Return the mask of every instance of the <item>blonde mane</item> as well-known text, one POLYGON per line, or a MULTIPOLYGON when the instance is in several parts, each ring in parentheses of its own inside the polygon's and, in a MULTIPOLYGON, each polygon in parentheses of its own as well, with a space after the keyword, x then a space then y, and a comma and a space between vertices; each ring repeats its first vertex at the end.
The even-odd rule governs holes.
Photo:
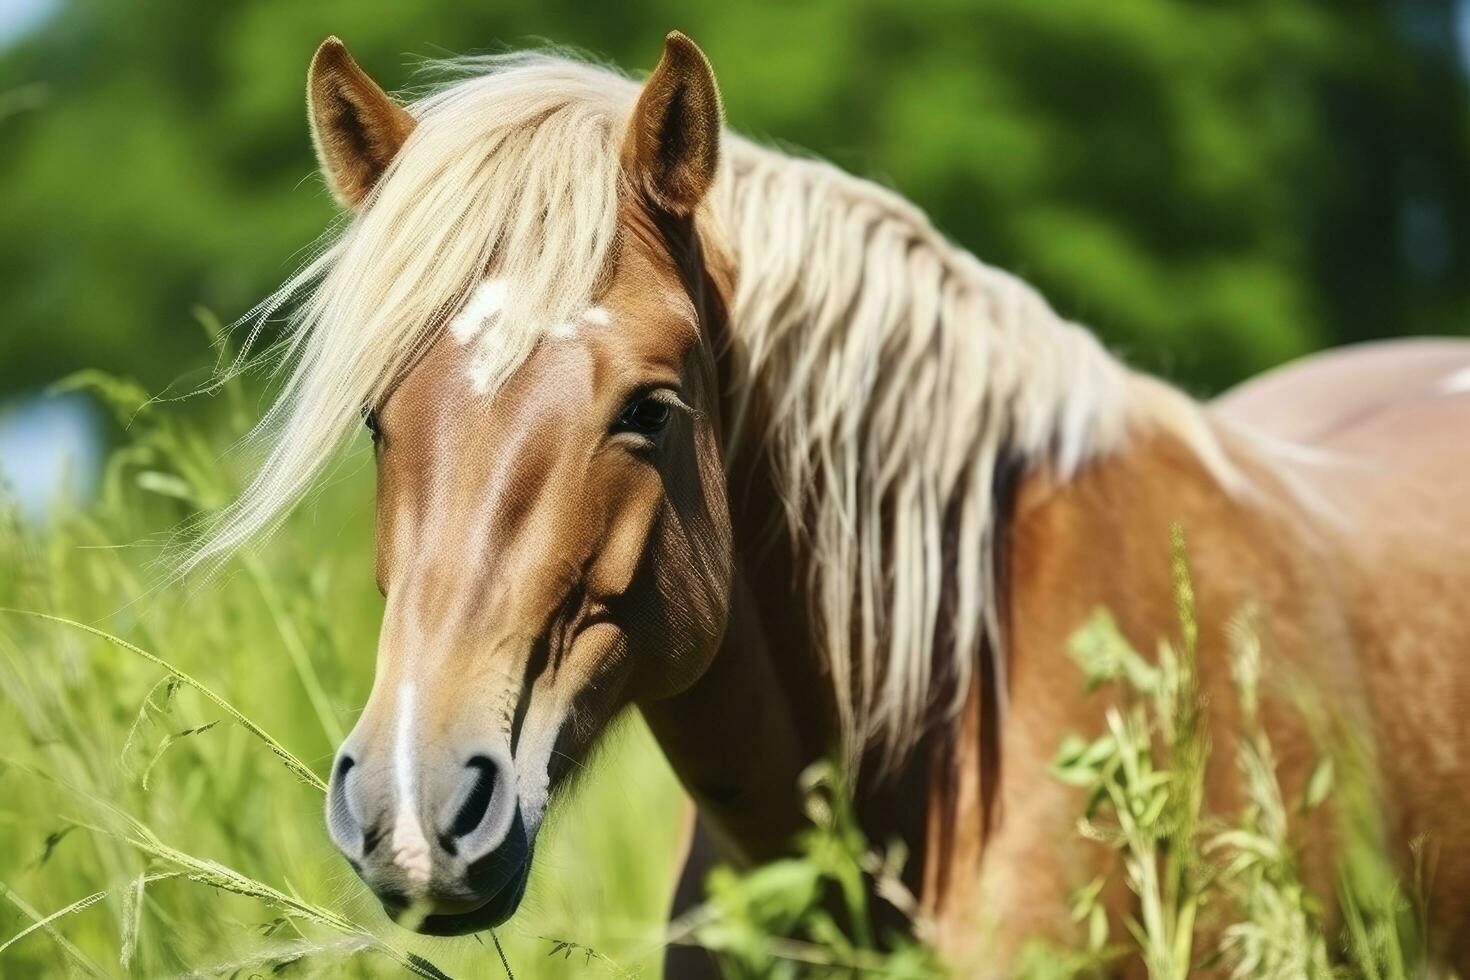
MULTIPOLYGON (((1165 425, 1210 457, 1219 451, 1192 400, 1123 368, 1087 331, 1058 317, 1030 287, 953 246, 900 196, 823 163, 780 154, 728 134, 703 229, 735 263, 738 284, 729 318, 741 419, 757 393, 764 399, 764 431, 744 434, 768 451, 788 520, 802 553, 818 642, 834 687, 844 745, 851 754, 876 743, 897 759, 919 738, 940 689, 962 698, 987 637, 1002 666, 993 579, 996 470, 1009 460, 1042 466, 1063 480, 1088 458, 1115 448, 1138 419, 1165 425)), ((289 369, 282 391, 255 434, 267 449, 260 470, 239 499, 216 519, 184 562, 185 571, 209 565, 276 527, 371 406, 466 302, 488 273, 515 284, 509 306, 481 339, 493 386, 521 364, 545 329, 587 306, 616 242, 619 146, 638 86, 612 71, 556 55, 520 55, 456 62, 472 74, 409 106, 419 123, 363 209, 317 259, 253 312, 247 351, 264 322, 290 302, 298 305, 276 354, 289 369)))

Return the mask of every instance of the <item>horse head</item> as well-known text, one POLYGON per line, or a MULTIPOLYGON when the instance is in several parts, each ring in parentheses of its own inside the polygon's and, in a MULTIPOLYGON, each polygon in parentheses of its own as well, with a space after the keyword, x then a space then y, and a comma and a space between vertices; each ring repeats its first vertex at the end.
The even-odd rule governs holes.
MULTIPOLYGON (((718 389, 710 326, 723 307, 700 254, 697 214, 716 172, 721 124, 719 96, 706 57, 684 35, 670 34, 660 63, 636 97, 616 158, 616 235, 583 305, 553 324, 512 323, 529 315, 515 295, 524 283, 497 274, 508 258, 499 254, 413 360, 364 413, 376 447, 376 578, 386 601, 372 695, 333 765, 327 813, 331 837, 392 914, 423 933, 458 934, 502 923, 520 902, 547 801, 623 707, 685 690, 709 665, 725 630, 733 560, 718 431, 718 389), (499 374, 486 360, 486 347, 515 332, 532 337, 522 357, 499 374)), ((347 208, 372 210, 376 194, 456 120, 427 112, 417 118, 389 98, 353 61, 339 41, 328 39, 312 62, 308 91, 314 138, 328 187, 347 208)), ((593 179, 566 168, 565 180, 593 179)))

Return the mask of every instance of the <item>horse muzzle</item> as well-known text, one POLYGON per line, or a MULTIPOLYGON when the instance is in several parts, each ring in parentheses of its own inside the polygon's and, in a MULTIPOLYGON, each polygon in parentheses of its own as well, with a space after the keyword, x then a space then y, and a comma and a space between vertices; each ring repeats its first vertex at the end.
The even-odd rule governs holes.
POLYGON ((513 763, 508 750, 485 744, 438 749, 428 758, 407 751, 377 752, 354 734, 338 753, 329 789, 326 816, 330 836, 391 917, 402 926, 430 935, 461 935, 499 925, 513 914, 524 894, 531 861, 534 831, 528 829, 520 809, 513 763))

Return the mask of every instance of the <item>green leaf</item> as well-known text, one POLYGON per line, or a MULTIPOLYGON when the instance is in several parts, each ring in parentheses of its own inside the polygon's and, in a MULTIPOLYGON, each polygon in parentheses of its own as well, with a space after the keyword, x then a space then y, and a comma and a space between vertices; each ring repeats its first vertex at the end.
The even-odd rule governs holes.
POLYGON ((198 505, 198 495, 189 483, 176 475, 151 470, 138 473, 135 481, 140 488, 159 495, 183 501, 192 504, 198 505))
POLYGON ((1333 761, 1331 757, 1325 757, 1318 762, 1309 778, 1303 800, 1303 809, 1308 810, 1314 809, 1323 803, 1331 792, 1333 787, 1335 778, 1333 761))

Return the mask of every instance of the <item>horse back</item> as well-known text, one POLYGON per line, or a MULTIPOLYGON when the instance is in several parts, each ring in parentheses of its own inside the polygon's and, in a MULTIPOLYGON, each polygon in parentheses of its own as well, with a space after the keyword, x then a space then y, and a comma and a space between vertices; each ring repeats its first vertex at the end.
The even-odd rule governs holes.
POLYGON ((1470 779, 1470 525, 1470 340, 1380 344, 1288 368, 1268 386, 1227 395, 1218 409, 1231 421, 1245 421, 1274 436, 1291 427, 1294 446, 1277 449, 1278 466, 1301 490, 1300 501, 1340 559, 1342 601, 1350 619, 1355 659, 1370 709, 1387 829, 1407 866, 1410 842, 1421 841, 1430 875, 1429 906, 1451 958, 1463 968, 1470 959, 1470 892, 1470 861, 1460 844, 1470 832, 1470 810, 1465 796, 1470 779), (1294 379, 1301 379, 1302 417, 1292 422, 1294 379))
MULTIPOLYGON (((1387 780, 1402 787, 1463 785, 1465 749, 1470 748, 1470 619, 1464 602, 1470 594, 1470 341, 1397 341, 1316 357, 1278 373, 1268 386, 1247 386, 1216 404, 1219 415, 1275 437, 1296 429, 1288 445, 1275 445, 1263 454, 1292 489, 1304 523, 1335 557, 1342 601, 1351 622, 1356 659, 1373 701, 1387 780), (1295 379, 1300 380, 1303 413, 1294 413, 1295 379), (1308 434, 1301 419, 1313 420, 1308 434)), ((1404 815, 1411 831, 1428 834, 1430 829, 1404 815)), ((1470 830, 1470 806, 1466 812, 1464 830, 1470 830)))

